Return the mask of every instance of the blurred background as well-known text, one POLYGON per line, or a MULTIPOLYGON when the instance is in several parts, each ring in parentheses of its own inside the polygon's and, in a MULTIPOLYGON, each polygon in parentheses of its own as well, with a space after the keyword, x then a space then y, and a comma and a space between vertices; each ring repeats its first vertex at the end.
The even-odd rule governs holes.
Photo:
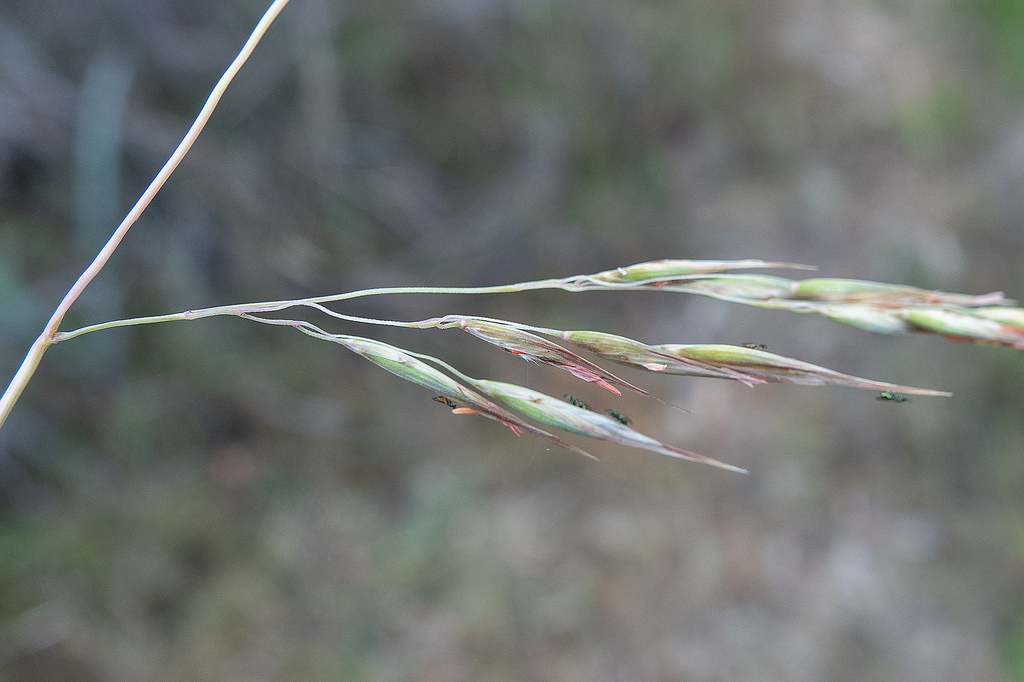
MULTIPOLYGON (((398 319, 473 313, 561 328, 608 330, 652 343, 745 342, 851 374, 955 392, 953 398, 885 404, 866 391, 655 377, 623 369, 622 377, 694 412, 688 416, 638 398, 602 395, 559 371, 530 365, 454 331, 404 331, 313 321, 442 357, 467 372, 619 409, 650 436, 751 469, 747 477, 597 442, 574 441, 602 458, 596 463, 483 419, 453 416, 428 393, 335 346, 283 329, 227 318, 99 332, 52 348, 0 435, 0 680, 1024 680, 1024 354, 923 336, 882 337, 817 318, 659 292, 613 295, 540 292, 501 297, 382 297, 346 304, 344 311, 398 319)), ((62 327, 222 304, 324 294, 380 285, 484 285, 579 274, 656 258, 757 258, 817 264, 821 276, 864 278, 976 294, 997 290, 1024 299, 1024 4, 1018 0, 924 1, 293 0, 236 80, 194 149, 62 327)), ((0 6, 0 378, 6 383, 59 300, 172 150, 265 7, 255 0, 5 0, 0 6)))

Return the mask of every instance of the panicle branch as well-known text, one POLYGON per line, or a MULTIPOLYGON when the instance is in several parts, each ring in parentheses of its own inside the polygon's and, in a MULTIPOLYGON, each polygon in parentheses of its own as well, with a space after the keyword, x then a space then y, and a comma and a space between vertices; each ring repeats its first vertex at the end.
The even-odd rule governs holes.
POLYGON ((723 261, 658 260, 585 275, 483 287, 403 287, 372 289, 312 298, 223 306, 168 315, 115 321, 56 334, 54 342, 106 328, 231 314, 263 323, 290 326, 310 336, 338 343, 399 377, 428 388, 456 414, 477 414, 507 425, 515 434, 531 433, 573 451, 591 455, 527 421, 523 417, 557 429, 736 471, 743 469, 660 442, 630 428, 620 415, 607 416, 587 410, 579 401, 563 401, 522 386, 470 377, 439 359, 366 338, 328 332, 307 321, 264 316, 301 306, 344 321, 420 329, 459 329, 528 361, 555 367, 620 396, 623 389, 667 403, 553 340, 557 339, 611 362, 650 372, 737 380, 749 386, 767 383, 790 383, 809 386, 840 385, 897 394, 949 396, 947 392, 866 379, 769 352, 762 347, 719 344, 648 344, 626 337, 598 331, 558 330, 480 316, 450 315, 409 322, 352 316, 329 308, 324 304, 373 295, 419 293, 501 293, 554 288, 573 292, 597 289, 670 291, 702 295, 741 304, 821 315, 849 325, 881 333, 924 332, 939 334, 952 340, 1024 348, 1024 311, 999 292, 976 296, 861 280, 830 278, 795 280, 760 274, 735 274, 733 270, 756 268, 814 269, 805 265, 755 260, 723 261))

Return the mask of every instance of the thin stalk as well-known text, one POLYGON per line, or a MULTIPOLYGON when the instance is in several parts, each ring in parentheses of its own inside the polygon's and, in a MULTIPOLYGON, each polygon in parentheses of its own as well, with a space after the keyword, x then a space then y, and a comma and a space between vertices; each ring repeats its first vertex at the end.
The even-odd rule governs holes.
MULTIPOLYGON (((390 294, 466 294, 513 293, 521 291, 554 288, 576 291, 586 288, 555 279, 550 279, 503 285, 472 287, 396 287, 378 288, 300 299, 226 305, 155 316, 149 316, 104 322, 65 332, 57 332, 52 339, 52 343, 68 340, 88 333, 120 327, 176 321, 185 321, 220 316, 245 316, 252 313, 275 312, 293 307, 310 307, 342 320, 380 325, 416 328, 431 327, 438 318, 413 322, 404 322, 346 315, 326 308, 321 303, 342 301, 366 296, 390 294)), ((536 330, 541 328, 515 324, 525 329, 536 330)))
POLYGON ((289 0, 274 0, 264 14, 235 58, 218 81, 195 120, 173 153, 94 259, 71 287, 55 310, 42 332, 33 343, 16 374, 0 399, 0 428, 4 423, 50 345, 60 340, 58 329, 67 311, 106 264, 128 231, 135 223, 183 159, 205 126, 228 86, 289 0))
MULTIPOLYGON (((336 294, 297 299, 238 304, 191 310, 170 314, 111 321, 88 326, 67 332, 57 332, 51 342, 64 341, 87 333, 118 327, 173 321, 195 320, 208 317, 263 312, 272 312, 298 306, 312 307, 339 319, 382 325, 420 328, 433 325, 434 319, 420 322, 400 322, 343 315, 318 304, 336 302, 369 296, 395 294, 471 294, 514 293, 531 290, 558 289, 569 292, 579 292, 597 289, 635 289, 644 285, 665 281, 676 282, 714 278, 722 275, 696 272, 689 274, 672 274, 617 281, 595 275, 580 275, 499 285, 468 287, 423 286, 374 288, 336 294)), ((735 261, 736 267, 783 267, 808 269, 812 267, 785 263, 774 263, 759 261, 735 261)), ((506 324, 544 333, 551 330, 501 321, 506 324)), ((626 269, 618 268, 615 272, 626 273, 626 269)), ((735 302, 744 303, 746 299, 736 299, 735 302)))

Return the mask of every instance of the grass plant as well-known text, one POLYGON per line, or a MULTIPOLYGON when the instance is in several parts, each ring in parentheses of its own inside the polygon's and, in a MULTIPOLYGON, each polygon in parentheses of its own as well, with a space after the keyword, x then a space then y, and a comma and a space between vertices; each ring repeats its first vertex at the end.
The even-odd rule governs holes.
POLYGON ((383 320, 350 315, 326 306, 380 294, 456 294, 509 293, 553 288, 573 293, 608 289, 626 294, 645 290, 694 294, 739 304, 818 315, 878 333, 916 332, 937 334, 952 340, 1024 349, 1024 311, 1000 292, 972 296, 862 280, 823 278, 797 280, 758 274, 737 274, 732 271, 751 269, 815 269, 806 265, 760 261, 659 260, 618 267, 592 274, 480 287, 400 287, 376 288, 308 298, 229 305, 99 323, 69 331, 58 330, 67 311, 110 258, 124 236, 189 151, 231 81, 288 1, 275 0, 223 75, 185 137, 107 243, 67 293, 34 343, 0 401, 0 428, 51 345, 90 333, 120 327, 230 315, 257 323, 286 326, 316 338, 338 344, 396 375, 430 390, 456 414, 475 414, 500 422, 517 434, 529 433, 584 455, 588 453, 526 420, 568 433, 587 436, 734 471, 745 470, 659 441, 630 428, 623 419, 591 411, 524 386, 468 376, 445 361, 364 337, 328 331, 306 319, 276 316, 285 310, 322 314, 343 322, 422 329, 459 329, 530 362, 552 366, 619 396, 623 389, 660 400, 551 338, 615 363, 650 372, 736 380, 748 385, 783 382, 809 386, 844 385, 891 394, 950 396, 949 392, 894 384, 849 375, 764 350, 755 344, 652 344, 600 331, 550 329, 507 320, 455 314, 415 321, 383 320))

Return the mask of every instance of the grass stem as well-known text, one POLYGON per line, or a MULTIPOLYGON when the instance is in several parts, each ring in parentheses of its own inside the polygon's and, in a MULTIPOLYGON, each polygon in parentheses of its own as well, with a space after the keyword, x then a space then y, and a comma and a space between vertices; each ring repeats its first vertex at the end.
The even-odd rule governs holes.
MULTIPOLYGON (((0 427, 2 427, 49 346, 70 336, 58 332, 59 326, 70 307, 107 263, 127 232, 132 227, 184 158, 205 126, 228 86, 289 0, 274 0, 262 17, 235 58, 222 75, 186 134, 166 162, 88 267, 81 274, 60 302, 39 337, 34 341, 20 367, 0 399, 0 427)), ((108 326, 93 325, 98 328, 125 325, 116 323, 108 326)), ((180 319, 172 316, 159 316, 168 319, 180 319)), ((153 323, 165 319, 146 320, 153 323)))

